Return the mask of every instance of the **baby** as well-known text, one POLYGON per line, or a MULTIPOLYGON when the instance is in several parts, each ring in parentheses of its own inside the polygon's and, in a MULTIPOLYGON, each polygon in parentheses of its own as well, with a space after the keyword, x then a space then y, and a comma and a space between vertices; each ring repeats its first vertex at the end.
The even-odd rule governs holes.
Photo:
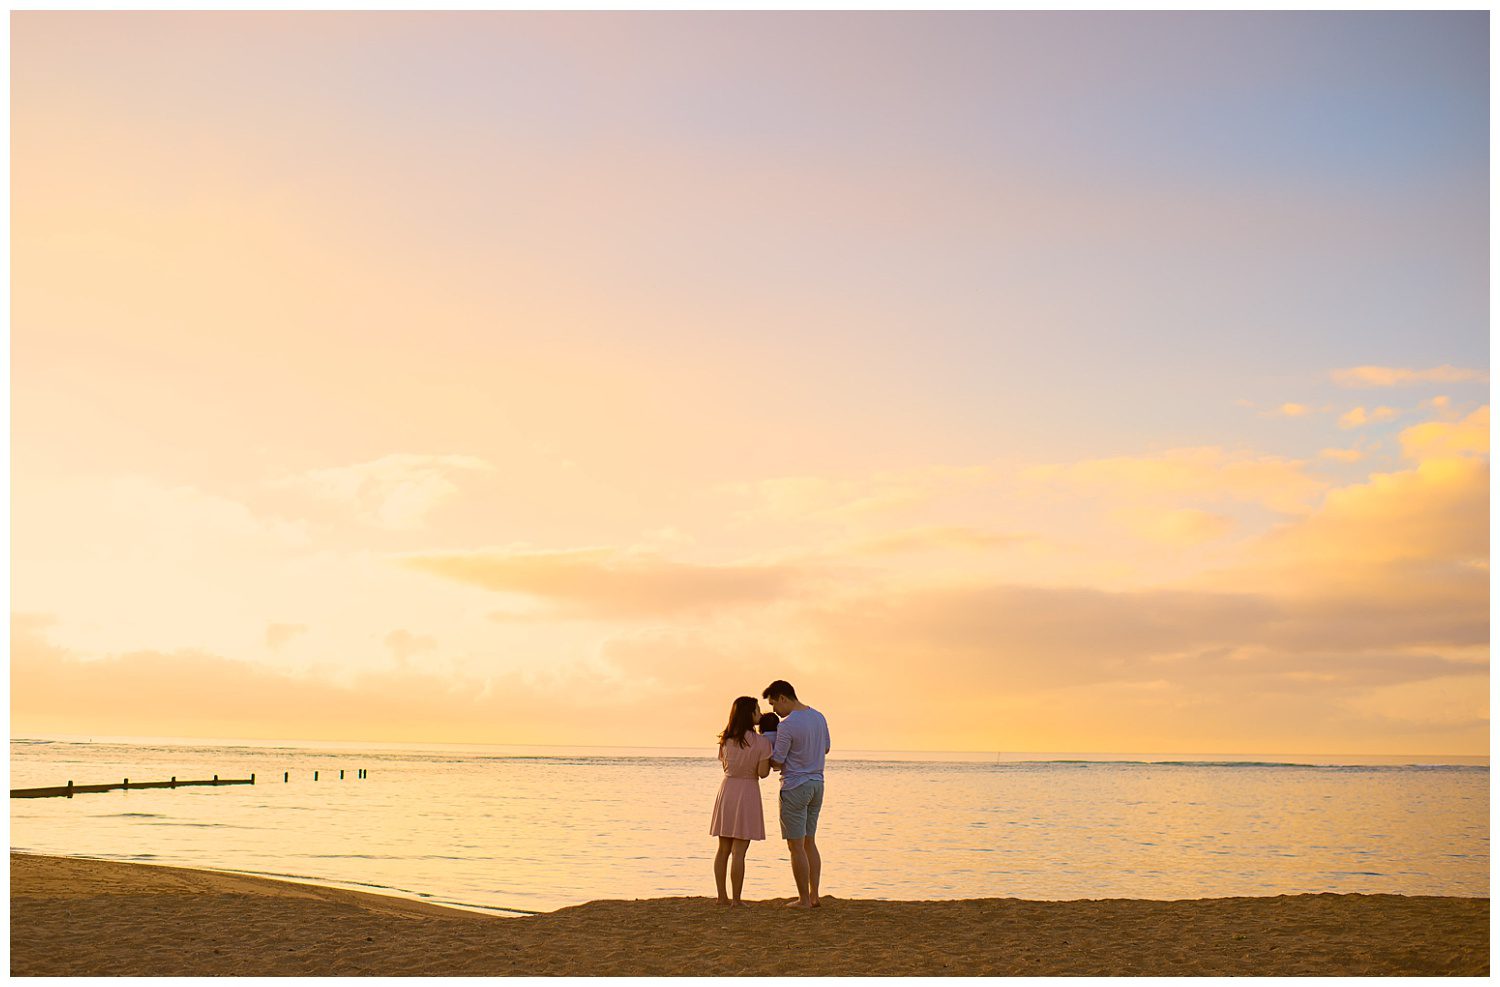
POLYGON ((780 718, 773 712, 767 712, 762 714, 759 722, 759 731, 764 736, 772 743, 773 747, 776 739, 776 733, 780 718))

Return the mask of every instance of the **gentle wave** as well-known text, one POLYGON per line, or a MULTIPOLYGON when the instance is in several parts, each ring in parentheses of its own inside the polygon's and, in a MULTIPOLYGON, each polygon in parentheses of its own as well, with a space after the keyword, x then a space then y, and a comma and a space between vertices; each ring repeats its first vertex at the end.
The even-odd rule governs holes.
POLYGON ((1013 767, 1071 765, 1086 767, 1146 767, 1294 769, 1316 771, 1469 771, 1488 772, 1488 765, 1410 763, 1406 764, 1372 765, 1333 763, 1204 760, 1200 761, 1176 760, 1151 761, 1143 760, 1104 760, 1063 759, 1053 760, 999 762, 985 767, 1013 767))

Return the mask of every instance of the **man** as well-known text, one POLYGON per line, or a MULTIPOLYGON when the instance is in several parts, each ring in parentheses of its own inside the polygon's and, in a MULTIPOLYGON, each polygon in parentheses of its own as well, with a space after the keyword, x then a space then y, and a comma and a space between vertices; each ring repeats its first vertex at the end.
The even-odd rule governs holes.
POLYGON ((799 898, 788 907, 819 908, 819 887, 821 860, 815 841, 816 828, 823 800, 825 756, 831 748, 827 721, 821 713, 799 701, 792 685, 783 680, 776 680, 762 693, 781 720, 771 758, 771 766, 781 771, 780 818, 783 837, 787 842, 799 898))

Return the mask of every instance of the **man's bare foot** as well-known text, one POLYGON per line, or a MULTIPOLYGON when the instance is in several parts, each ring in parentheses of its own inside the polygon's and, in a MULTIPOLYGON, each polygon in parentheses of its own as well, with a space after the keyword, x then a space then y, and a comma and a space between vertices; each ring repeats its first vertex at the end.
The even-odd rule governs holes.
POLYGON ((820 898, 814 897, 811 903, 811 907, 816 908, 821 906, 820 898))
POLYGON ((815 907, 812 903, 798 899, 794 899, 786 904, 785 907, 792 908, 803 908, 805 909, 815 907))
POLYGON ((717 898, 717 904, 722 907, 726 907, 731 905, 730 899, 726 898, 717 898))
POLYGON ((729 903, 730 907, 743 907, 743 903, 740 899, 735 899, 729 903))

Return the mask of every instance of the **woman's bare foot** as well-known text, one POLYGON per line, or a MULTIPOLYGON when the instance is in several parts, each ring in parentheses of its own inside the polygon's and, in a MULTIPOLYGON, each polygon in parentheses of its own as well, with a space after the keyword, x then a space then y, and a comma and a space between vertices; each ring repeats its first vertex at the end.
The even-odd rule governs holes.
POLYGON ((798 899, 794 899, 786 904, 785 907, 792 908, 802 908, 806 909, 814 907, 813 903, 798 899))
POLYGON ((743 907, 743 903, 740 899, 735 899, 729 903, 731 907, 743 907))
POLYGON ((723 897, 717 899, 717 904, 722 907, 726 907, 731 904, 730 899, 723 897))

